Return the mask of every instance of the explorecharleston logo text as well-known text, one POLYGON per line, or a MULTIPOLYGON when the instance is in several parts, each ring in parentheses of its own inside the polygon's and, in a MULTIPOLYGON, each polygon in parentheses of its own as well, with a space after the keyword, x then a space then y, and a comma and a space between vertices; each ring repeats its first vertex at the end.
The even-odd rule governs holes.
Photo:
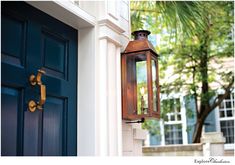
POLYGON ((202 159, 204 158, 200 159, 194 159, 194 163, 202 164, 209 163, 219 163, 217 164, 222 163, 230 163, 230 161, 222 159, 223 158, 217 158, 219 159, 211 157, 208 159, 202 159))

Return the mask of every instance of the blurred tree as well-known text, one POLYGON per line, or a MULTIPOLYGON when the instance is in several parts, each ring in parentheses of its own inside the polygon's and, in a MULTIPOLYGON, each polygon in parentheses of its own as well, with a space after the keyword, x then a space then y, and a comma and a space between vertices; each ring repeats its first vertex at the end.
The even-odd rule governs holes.
MULTIPOLYGON (((160 36, 160 43, 157 43, 156 50, 160 55, 159 59, 160 65, 160 79, 165 79, 169 81, 162 82, 161 93, 184 92, 193 96, 196 104, 196 120, 193 138, 193 143, 199 143, 201 136, 203 124, 208 114, 216 108, 231 92, 234 86, 234 75, 233 70, 223 70, 222 65, 223 59, 233 57, 234 53, 234 31, 233 27, 234 23, 234 2, 230 1, 202 2, 204 1, 176 1, 131 1, 131 19, 132 31, 140 29, 149 29, 152 33, 160 36), (224 94, 219 97, 215 93, 218 88, 224 90, 224 94), (165 72, 170 67, 174 68, 171 75, 165 72), (211 84, 216 84, 217 88, 211 88, 211 84)), ((170 110, 169 106, 163 105, 162 107, 162 119, 165 115, 170 110)), ((154 122, 147 121, 143 126, 152 130, 154 122)))

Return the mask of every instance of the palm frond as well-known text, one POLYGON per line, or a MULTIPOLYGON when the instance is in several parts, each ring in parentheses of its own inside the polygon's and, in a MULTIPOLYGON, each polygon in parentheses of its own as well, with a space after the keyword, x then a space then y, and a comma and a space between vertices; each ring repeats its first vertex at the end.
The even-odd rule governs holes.
MULTIPOLYGON (((183 34, 190 35, 194 35, 196 28, 197 30, 204 29, 205 24, 204 17, 202 14, 203 7, 203 3, 195 1, 141 1, 131 1, 131 14, 135 13, 139 13, 141 15, 135 21, 139 21, 143 23, 142 25, 144 25, 144 19, 142 15, 146 14, 147 13, 155 13, 155 16, 162 19, 169 31, 175 33, 176 36, 178 32, 181 36, 183 34)), ((133 30, 137 30, 135 29, 133 28, 133 30)))

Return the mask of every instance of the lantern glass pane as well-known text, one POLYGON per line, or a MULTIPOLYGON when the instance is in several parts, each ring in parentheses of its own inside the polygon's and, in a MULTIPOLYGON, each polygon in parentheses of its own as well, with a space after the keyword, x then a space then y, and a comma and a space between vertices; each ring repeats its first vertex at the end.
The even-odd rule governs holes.
POLYGON ((158 102, 157 97, 157 80, 156 67, 157 69, 156 65, 156 61, 152 59, 151 61, 152 67, 152 84, 153 98, 153 111, 155 111, 156 113, 157 109, 157 100, 158 102))
POLYGON ((145 61, 140 61, 136 62, 137 86, 137 113, 138 115, 143 114, 147 114, 148 110, 148 95, 147 78, 147 62, 145 61))
POLYGON ((139 115, 143 114, 147 114, 148 108, 148 102, 147 73, 147 63, 146 59, 147 59, 145 54, 132 54, 127 56, 127 77, 126 75, 127 83, 127 101, 128 103, 127 108, 128 114, 139 115))
POLYGON ((137 100, 137 114, 139 115, 143 114, 147 114, 148 112, 148 95, 147 78, 147 66, 146 55, 142 54, 144 55, 139 55, 136 59, 136 76, 137 100))

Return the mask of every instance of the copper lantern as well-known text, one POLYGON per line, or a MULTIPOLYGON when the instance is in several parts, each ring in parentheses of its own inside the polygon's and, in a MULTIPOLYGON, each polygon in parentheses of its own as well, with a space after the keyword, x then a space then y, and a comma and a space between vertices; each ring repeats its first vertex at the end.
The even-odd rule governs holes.
POLYGON ((136 120, 140 119, 142 120, 148 118, 160 118, 160 104, 159 93, 160 93, 158 73, 158 55, 155 50, 152 44, 148 40, 148 36, 150 32, 146 30, 139 30, 141 31, 136 31, 131 34, 134 35, 135 40, 129 42, 126 48, 122 54, 121 52, 122 76, 122 116, 124 120, 136 120))

